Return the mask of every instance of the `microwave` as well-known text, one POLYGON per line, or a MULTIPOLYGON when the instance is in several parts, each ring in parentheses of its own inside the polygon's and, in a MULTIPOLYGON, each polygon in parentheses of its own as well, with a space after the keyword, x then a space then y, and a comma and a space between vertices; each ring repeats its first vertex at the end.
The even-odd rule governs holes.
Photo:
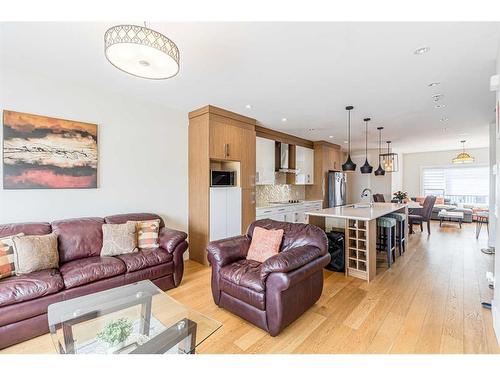
POLYGON ((211 170, 211 176, 210 185, 213 186, 235 186, 236 184, 236 171, 227 171, 215 170, 211 170))

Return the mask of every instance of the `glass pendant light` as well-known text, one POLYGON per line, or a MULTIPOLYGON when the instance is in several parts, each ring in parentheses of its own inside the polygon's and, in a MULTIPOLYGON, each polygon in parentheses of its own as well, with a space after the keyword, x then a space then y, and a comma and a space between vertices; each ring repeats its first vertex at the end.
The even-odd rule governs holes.
POLYGON ((387 145, 387 153, 381 154, 380 156, 384 170, 388 173, 394 172, 398 172, 398 154, 390 151, 391 141, 386 141, 387 145))
POLYGON ((366 118, 364 119, 365 123, 365 162, 361 168, 360 169, 361 173, 364 174, 368 174, 372 173, 373 168, 369 163, 367 157, 367 149, 368 129, 368 122, 372 119, 368 118, 366 118))
POLYGON ((378 127, 377 129, 379 132, 379 165, 376 171, 374 172, 375 176, 383 176, 385 175, 385 171, 382 167, 380 162, 381 148, 381 132, 383 129, 383 127, 378 127))
POLYGON ((350 139, 350 112, 353 108, 353 106, 347 106, 346 109, 348 112, 348 154, 346 162, 342 165, 342 170, 346 172, 350 172, 355 171, 356 167, 356 165, 352 160, 350 154, 350 148, 351 144, 350 139))
POLYGON ((460 164, 473 163, 474 161, 474 157, 473 157, 469 154, 465 152, 465 140, 462 140, 461 143, 462 143, 463 151, 456 156, 452 161, 452 163, 456 164, 460 164))

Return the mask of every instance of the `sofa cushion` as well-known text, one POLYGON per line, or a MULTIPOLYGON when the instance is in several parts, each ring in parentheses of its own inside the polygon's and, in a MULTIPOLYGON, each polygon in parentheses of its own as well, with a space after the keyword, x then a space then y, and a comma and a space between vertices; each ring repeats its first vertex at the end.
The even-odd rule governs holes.
POLYGON ((264 291, 265 286, 260 276, 260 274, 262 263, 252 260, 243 259, 221 268, 220 273, 220 277, 225 280, 234 284, 238 285, 260 292, 264 291))
POLYGON ((48 223, 19 223, 15 224, 4 224, 0 225, 0 237, 12 236, 20 233, 24 233, 26 235, 42 235, 51 233, 51 225, 48 223))
POLYGON ((126 271, 126 265, 120 260, 113 257, 105 257, 95 256, 93 257, 85 258, 72 261, 65 264, 60 267, 60 271, 63 278, 64 284, 67 289, 86 284, 111 277, 122 274, 126 271))
POLYGON ((102 247, 102 226, 105 221, 101 218, 80 218, 78 219, 72 219, 56 221, 52 223, 53 232, 58 235, 58 246, 60 262, 63 263, 83 258, 98 256, 102 247))
POLYGON ((109 216, 105 216, 104 220, 106 223, 115 224, 123 224, 129 221, 144 221, 160 219, 160 228, 164 227, 164 222, 162 218, 158 215, 151 213, 132 213, 130 214, 121 214, 109 216))
POLYGON ((265 310, 265 292, 261 291, 262 292, 255 291, 255 290, 238 285, 224 279, 220 279, 220 289, 222 293, 225 293, 235 298, 240 301, 244 302, 257 308, 260 310, 265 310))
POLYGON ((14 236, 12 239, 14 244, 14 255, 15 271, 16 275, 27 274, 41 270, 58 268, 59 264, 59 257, 57 247, 57 238, 56 234, 52 233, 51 234, 43 235, 14 236))
POLYGON ((124 254, 116 257, 121 259, 126 266, 127 272, 131 272, 154 266, 172 261, 173 256, 164 249, 163 248, 151 249, 141 250, 135 253, 124 254))
POLYGON ((9 277, 0 281, 0 306, 5 306, 38 298, 56 293, 64 288, 64 283, 60 273, 57 269, 48 269, 23 275, 9 277))

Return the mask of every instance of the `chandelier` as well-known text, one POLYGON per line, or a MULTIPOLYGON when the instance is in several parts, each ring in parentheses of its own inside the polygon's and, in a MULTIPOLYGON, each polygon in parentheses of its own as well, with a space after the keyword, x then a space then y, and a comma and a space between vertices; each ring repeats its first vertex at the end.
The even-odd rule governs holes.
POLYGON ((175 43, 164 35, 145 26, 129 25, 116 25, 107 30, 104 36, 105 48, 105 56, 110 63, 117 68, 125 72, 138 77, 157 80, 170 78, 176 75, 179 70, 179 50, 175 43))
POLYGON ((462 152, 457 155, 452 161, 452 163, 457 164, 473 163, 474 161, 474 157, 473 157, 469 154, 465 152, 465 140, 463 140, 461 141, 463 149, 462 152))
POLYGON ((386 141, 387 145, 387 153, 381 154, 379 156, 379 160, 382 165, 382 168, 388 173, 394 172, 398 172, 398 154, 393 152, 392 153, 390 149, 391 145, 391 141, 386 141))

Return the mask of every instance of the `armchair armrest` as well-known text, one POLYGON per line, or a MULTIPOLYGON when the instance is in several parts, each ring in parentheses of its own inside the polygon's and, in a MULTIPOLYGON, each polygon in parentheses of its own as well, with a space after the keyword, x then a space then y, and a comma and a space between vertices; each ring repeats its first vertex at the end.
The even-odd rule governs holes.
POLYGON ((173 253, 175 249, 178 245, 186 240, 187 234, 184 232, 172 229, 166 227, 162 227, 159 233, 159 243, 162 248, 166 249, 169 253, 173 253))
POLYGON ((221 267, 245 258, 248 252, 251 240, 246 236, 242 235, 221 240, 210 242, 207 248, 209 264, 221 267))
POLYGON ((324 251, 314 246, 307 245, 298 247, 285 251, 280 252, 279 254, 275 255, 268 259, 262 264, 261 271, 261 279, 264 280, 272 273, 287 273, 297 269, 324 255, 324 251))

